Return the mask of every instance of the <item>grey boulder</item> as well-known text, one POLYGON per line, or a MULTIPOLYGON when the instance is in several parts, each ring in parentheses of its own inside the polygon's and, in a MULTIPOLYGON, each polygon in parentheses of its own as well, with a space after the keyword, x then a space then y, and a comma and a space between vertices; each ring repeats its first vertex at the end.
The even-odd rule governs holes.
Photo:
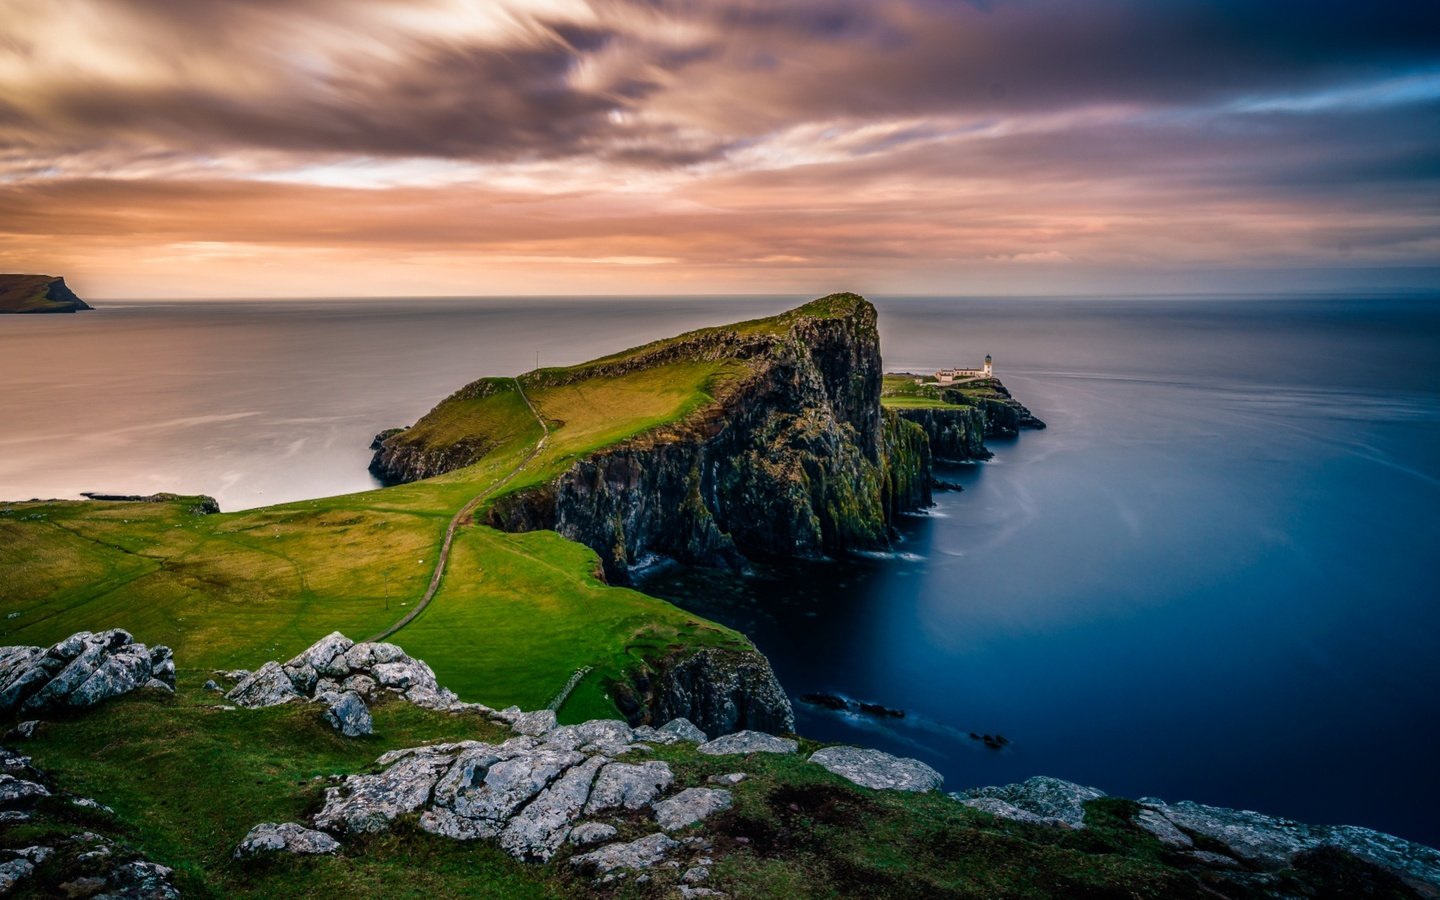
POLYGON ((655 819, 663 830, 672 831, 687 827, 731 806, 734 801, 729 790, 697 787, 684 790, 675 796, 654 805, 655 819))
POLYGON ((668 764, 662 761, 648 761, 637 764, 614 762, 605 766, 600 772, 585 808, 588 814, 616 808, 635 810, 650 804, 672 785, 674 777, 668 764))
POLYGON ((270 661, 247 675, 224 696, 236 706, 247 708, 264 708, 302 699, 301 693, 297 692, 289 676, 278 662, 270 661))
POLYGON ((233 856, 238 859, 248 858, 264 854, 285 853, 304 855, 335 854, 340 848, 339 842, 326 833, 307 828, 297 823, 282 823, 264 823, 254 826, 235 848, 233 856))
POLYGON ((708 740, 706 733, 692 723, 688 718, 678 717, 667 722, 658 729, 662 733, 669 734, 681 740, 701 744, 708 740))
POLYGON ((811 755, 810 761, 860 786, 880 790, 896 790, 918 792, 934 790, 941 786, 943 778, 936 770, 924 763, 914 759, 898 757, 877 750, 845 746, 823 748, 811 755))
POLYGON ((702 744, 697 748, 700 753, 708 755, 733 755, 760 752, 789 754, 798 751, 798 743, 793 740, 781 738, 758 731, 746 730, 725 735, 702 744))
POLYGON ((372 717, 361 696, 353 690, 334 695, 327 695, 328 703, 324 716, 334 730, 347 737, 356 737, 373 733, 373 722, 372 717))

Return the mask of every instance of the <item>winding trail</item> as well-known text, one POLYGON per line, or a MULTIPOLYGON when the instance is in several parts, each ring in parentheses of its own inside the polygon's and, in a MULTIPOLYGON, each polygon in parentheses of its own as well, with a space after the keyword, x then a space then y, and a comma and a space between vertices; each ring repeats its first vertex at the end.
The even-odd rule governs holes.
POLYGON ((517 477, 544 449, 550 435, 548 426, 524 391, 518 376, 514 380, 519 394, 541 427, 543 433, 528 455, 498 481, 494 482, 468 501, 450 520, 432 575, 426 590, 414 608, 387 629, 364 639, 365 642, 378 642, 390 637, 415 620, 428 606, 438 591, 441 584, 457 528, 475 511, 479 504, 517 477))

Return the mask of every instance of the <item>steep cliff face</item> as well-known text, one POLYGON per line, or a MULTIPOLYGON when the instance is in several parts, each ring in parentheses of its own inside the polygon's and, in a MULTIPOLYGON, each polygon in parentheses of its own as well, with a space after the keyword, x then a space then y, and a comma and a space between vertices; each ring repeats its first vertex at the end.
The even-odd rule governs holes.
POLYGON ((942 460, 964 461, 989 459, 993 455, 985 446, 984 442, 987 426, 987 418, 983 409, 976 407, 963 408, 906 408, 895 411, 900 418, 921 428, 927 437, 930 451, 934 458, 942 460))
POLYGON ((506 530, 552 529, 598 551, 611 581, 626 582, 629 567, 653 554, 706 565, 735 563, 746 557, 820 557, 845 553, 848 549, 885 546, 893 514, 928 502, 929 458, 919 431, 880 410, 881 364, 874 306, 852 294, 824 299, 824 313, 807 314, 810 305, 782 318, 759 339, 748 333, 709 333, 681 344, 683 353, 746 359, 749 373, 712 406, 673 429, 614 445, 577 461, 549 484, 498 500, 488 514, 488 523, 506 530))
POLYGON ((677 717, 687 718, 712 737, 749 729, 775 734, 795 731, 793 707, 765 657, 761 653, 709 648, 689 653, 677 653, 631 674, 628 681, 610 685, 612 696, 632 724, 661 724, 677 717))

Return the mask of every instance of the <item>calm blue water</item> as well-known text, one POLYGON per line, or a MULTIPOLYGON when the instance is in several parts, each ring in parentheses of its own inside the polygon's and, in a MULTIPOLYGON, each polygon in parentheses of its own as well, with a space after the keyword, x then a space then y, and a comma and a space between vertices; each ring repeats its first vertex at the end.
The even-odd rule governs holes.
POLYGON ((944 772, 952 789, 1051 774, 1128 796, 1150 795, 1256 809, 1315 822, 1363 824, 1440 845, 1440 516, 1440 304, 1397 301, 926 302, 881 304, 887 367, 920 371, 994 354, 999 376, 1050 428, 993 444, 994 461, 944 472, 966 492, 940 495, 931 515, 908 520, 897 556, 705 588, 723 601, 704 600, 684 579, 652 587, 746 632, 768 653, 791 696, 822 690, 907 710, 901 723, 797 705, 802 733, 864 743, 923 758, 944 772), (1002 733, 1014 743, 998 753, 969 738, 968 732, 1002 733))
MULTIPOLYGON (((995 357, 998 374, 1051 428, 994 444, 995 461, 946 473, 967 491, 941 495, 933 514, 907 519, 899 555, 748 579, 654 583, 685 605, 746 630, 769 655, 792 695, 829 690, 907 710, 904 722, 849 718, 797 704, 803 733, 917 755, 942 769, 952 790, 1050 773, 1128 796, 1153 795, 1252 808, 1310 821, 1363 824, 1440 845, 1440 573, 1440 302, 1396 299, 1011 300, 879 299, 887 367, 919 371, 995 357), (968 739, 968 731, 1002 733, 1014 743, 998 753, 968 739)), ((364 489, 370 435, 413 420, 454 388, 480 375, 513 374, 534 365, 571 363, 688 328, 773 312, 806 298, 242 302, 114 304, 80 316, 10 317, 0 322, 0 419, 0 497, 73 496, 81 490, 209 492, 228 509, 364 489)))

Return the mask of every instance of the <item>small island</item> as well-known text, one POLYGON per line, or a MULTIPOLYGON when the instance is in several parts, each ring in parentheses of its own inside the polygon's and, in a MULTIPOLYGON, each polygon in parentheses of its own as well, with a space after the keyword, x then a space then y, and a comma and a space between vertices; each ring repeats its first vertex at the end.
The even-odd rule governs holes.
POLYGON ((64 278, 59 276, 32 274, 0 274, 0 313, 70 313, 92 309, 65 284, 64 278))

